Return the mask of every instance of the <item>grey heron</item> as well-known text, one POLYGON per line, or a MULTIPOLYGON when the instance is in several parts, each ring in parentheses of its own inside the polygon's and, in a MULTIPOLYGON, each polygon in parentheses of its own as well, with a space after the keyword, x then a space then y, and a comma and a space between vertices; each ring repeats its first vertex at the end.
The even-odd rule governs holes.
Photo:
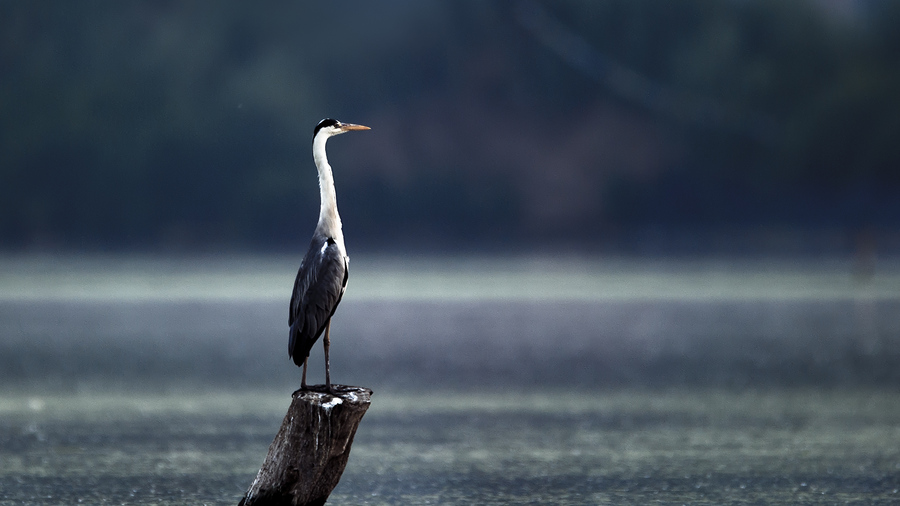
POLYGON ((309 248, 299 268, 294 284, 289 313, 289 355, 297 366, 303 366, 301 390, 305 390, 308 358, 312 347, 324 331, 325 374, 326 390, 331 393, 329 349, 331 319, 344 293, 348 279, 348 257, 343 237, 341 220, 338 213, 333 175, 326 154, 326 142, 330 137, 354 130, 369 130, 366 126, 343 123, 334 119, 322 119, 316 126, 313 135, 313 157, 318 170, 321 202, 319 217, 309 248))

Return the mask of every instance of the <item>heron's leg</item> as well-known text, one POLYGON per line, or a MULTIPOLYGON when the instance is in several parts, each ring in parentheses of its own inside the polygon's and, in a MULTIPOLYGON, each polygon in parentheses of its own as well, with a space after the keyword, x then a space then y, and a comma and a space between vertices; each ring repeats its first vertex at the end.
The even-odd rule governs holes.
POLYGON ((308 358, 307 356, 304 360, 301 384, 301 390, 306 390, 307 386, 306 385, 306 380, 307 366, 308 358))
POLYGON ((330 331, 331 321, 330 318, 326 326, 325 334, 323 342, 324 347, 325 359, 325 372, 326 390, 331 394, 330 369, 330 361, 329 357, 330 341, 330 331))

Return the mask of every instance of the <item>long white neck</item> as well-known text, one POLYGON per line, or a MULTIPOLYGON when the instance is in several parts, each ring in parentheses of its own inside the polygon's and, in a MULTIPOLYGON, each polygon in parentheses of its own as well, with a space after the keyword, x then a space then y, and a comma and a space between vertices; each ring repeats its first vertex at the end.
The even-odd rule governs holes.
POLYGON ((336 195, 332 171, 327 159, 325 147, 328 136, 320 135, 313 140, 313 155, 318 171, 321 203, 317 230, 334 239, 342 252, 346 255, 341 221, 337 207, 336 195))

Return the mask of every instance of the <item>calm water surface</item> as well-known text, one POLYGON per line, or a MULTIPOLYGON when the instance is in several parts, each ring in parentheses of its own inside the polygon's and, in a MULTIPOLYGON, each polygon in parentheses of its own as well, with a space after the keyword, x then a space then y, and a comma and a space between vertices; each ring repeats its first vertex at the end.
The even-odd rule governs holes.
MULTIPOLYGON (((373 404, 360 426, 347 469, 329 504, 895 504, 900 495, 900 269, 885 269, 863 279, 843 265, 768 265, 617 263, 574 260, 354 260, 350 287, 333 326, 333 374, 338 382, 374 388, 373 404)), ((299 372, 286 358, 287 300, 294 272, 293 259, 102 259, 0 258, 0 504, 236 504, 253 479, 297 387, 299 372)), ((320 346, 311 357, 313 381, 321 381, 320 346)))

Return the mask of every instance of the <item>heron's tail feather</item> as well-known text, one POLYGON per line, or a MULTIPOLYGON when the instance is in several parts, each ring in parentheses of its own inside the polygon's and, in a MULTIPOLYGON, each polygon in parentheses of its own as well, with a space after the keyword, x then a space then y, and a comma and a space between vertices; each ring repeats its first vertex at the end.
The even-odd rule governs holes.
POLYGON ((301 330, 299 327, 299 322, 295 321, 291 327, 289 333, 289 344, 288 348, 289 356, 297 366, 302 366, 305 360, 309 355, 312 347, 318 339, 318 336, 312 337, 302 335, 301 330))

